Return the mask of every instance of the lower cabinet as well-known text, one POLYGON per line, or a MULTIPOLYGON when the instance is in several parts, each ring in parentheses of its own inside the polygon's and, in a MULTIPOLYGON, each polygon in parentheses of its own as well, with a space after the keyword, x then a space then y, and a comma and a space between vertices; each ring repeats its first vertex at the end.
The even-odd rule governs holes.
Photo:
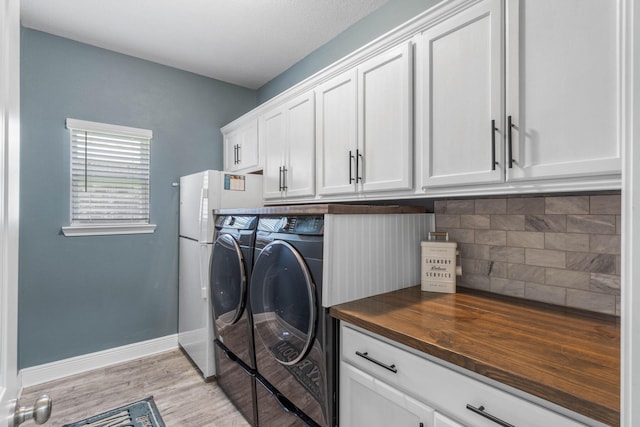
POLYGON ((478 427, 515 426, 522 427, 552 426, 557 427, 576 427, 585 425, 575 420, 473 378, 390 343, 382 337, 341 322, 340 390, 340 427, 372 426, 451 427, 471 426, 478 427))
POLYGON ((434 427, 465 427, 460 424, 454 421, 440 413, 436 412, 435 411, 434 418, 434 427))
POLYGON ((394 426, 421 427, 433 427, 434 410, 428 406, 347 363, 341 362, 340 367, 340 426, 353 426, 382 427, 394 426))

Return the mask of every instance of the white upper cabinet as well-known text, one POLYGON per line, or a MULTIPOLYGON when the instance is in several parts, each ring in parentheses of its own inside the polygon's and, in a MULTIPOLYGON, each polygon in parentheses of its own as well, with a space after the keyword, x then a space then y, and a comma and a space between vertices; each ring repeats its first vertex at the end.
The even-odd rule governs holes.
POLYGON ((521 180, 621 173, 620 121, 621 113, 621 100, 620 79, 622 67, 620 38, 621 30, 621 3, 615 0, 507 0, 507 103, 506 114, 512 121, 511 140, 513 164, 507 171, 507 180, 521 180))
POLYGON ((317 142, 317 167, 318 195, 333 195, 351 193, 355 191, 356 154, 358 149, 357 132, 357 74, 355 69, 341 74, 316 88, 317 142))
POLYGON ((412 44, 408 42, 374 57, 358 67, 358 137, 360 161, 356 179, 361 181, 363 191, 367 192, 412 189, 413 123, 413 77, 412 44))
POLYGON ((313 197, 315 193, 315 115, 314 92, 309 92, 290 101, 285 104, 265 113, 260 119, 259 131, 262 145, 265 149, 264 166, 264 199, 313 197))
POLYGON ((503 145, 500 131, 503 127, 503 38, 502 0, 484 0, 425 31, 417 42, 417 69, 418 89, 416 98, 418 105, 418 131, 423 150, 423 186, 428 187, 470 184, 498 183, 503 181, 503 145))
POLYGON ((224 169, 225 171, 240 172, 252 172, 261 169, 259 144, 258 137, 258 120, 255 118, 236 128, 226 128, 223 130, 224 169))
POLYGON ((621 172, 621 146, 620 142, 621 102, 621 6, 618 1, 579 0, 483 0, 428 29, 418 38, 417 79, 418 139, 423 151, 422 185, 424 190, 441 186, 471 186, 506 182, 531 181, 544 185, 562 182, 568 178, 593 179, 607 175, 614 178, 621 172))
POLYGON ((412 128, 413 102, 412 43, 406 43, 379 54, 359 65, 354 69, 339 75, 317 87, 318 195, 335 195, 359 192, 376 192, 412 189, 412 169, 413 139, 412 128))

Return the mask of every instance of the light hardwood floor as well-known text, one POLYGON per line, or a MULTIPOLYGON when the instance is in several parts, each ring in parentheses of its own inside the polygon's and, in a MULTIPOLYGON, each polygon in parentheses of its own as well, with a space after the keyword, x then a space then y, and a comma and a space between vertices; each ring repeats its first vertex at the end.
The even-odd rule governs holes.
MULTIPOLYGON (((51 427, 59 427, 147 397, 152 395, 167 427, 245 427, 249 425, 226 397, 215 381, 205 383, 201 375, 193 366, 180 349, 171 351, 61 379, 28 388, 23 391, 20 401, 21 405, 31 405, 40 394, 45 393, 49 394, 53 400, 53 410, 51 418, 44 426, 51 427)), ((26 426, 36 426, 31 420, 21 425, 26 426)))

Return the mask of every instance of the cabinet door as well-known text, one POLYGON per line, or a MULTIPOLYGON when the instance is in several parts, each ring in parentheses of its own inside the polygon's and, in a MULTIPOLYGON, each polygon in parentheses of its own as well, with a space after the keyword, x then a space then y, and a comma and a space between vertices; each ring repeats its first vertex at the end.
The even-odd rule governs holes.
POLYGON ((362 191, 369 192, 411 189, 413 172, 412 162, 413 154, 413 108, 413 79, 412 44, 408 42, 377 56, 358 66, 358 105, 359 127, 358 137, 360 154, 358 175, 362 178, 362 191))
POLYGON ((283 109, 279 109, 265 113, 260 119, 259 137, 261 138, 261 144, 264 148, 264 162, 263 181, 264 199, 270 199, 279 198, 283 195, 281 190, 283 178, 281 170, 284 166, 284 159, 287 143, 286 145, 285 113, 283 109))
POLYGON ((316 88, 317 164, 318 194, 323 195, 329 195, 351 193, 355 192, 355 160, 357 145, 357 96, 356 69, 339 75, 327 82, 316 88))
POLYGON ((456 422, 438 412, 435 412, 434 417, 434 427, 463 427, 463 425, 456 422))
POLYGON ((429 407, 375 378, 346 363, 340 362, 340 405, 339 426, 344 427, 357 427, 361 426, 374 427, 386 427, 390 426, 399 427, 432 427, 434 411, 429 407))
POLYGON ((622 6, 620 1, 576 0, 507 0, 507 115, 512 117, 513 168, 507 171, 508 180, 581 176, 586 175, 619 173, 621 169, 621 151, 619 127, 621 112, 621 91, 620 87, 622 6))
POLYGON ((223 135, 223 149, 224 157, 223 166, 225 171, 235 171, 237 167, 236 152, 236 148, 238 144, 239 136, 237 131, 232 131, 223 135))
POLYGON ((259 169, 258 120, 252 120, 251 122, 241 127, 230 132, 224 136, 224 171, 253 171, 259 169))
POLYGON ((461 185, 503 182, 503 129, 503 23, 502 2, 498 0, 484 0, 426 31, 418 41, 418 75, 420 91, 417 95, 421 113, 418 124, 423 153, 423 187, 461 185))
POLYGON ((285 177, 286 197, 300 197, 313 196, 315 192, 315 113, 314 92, 309 92, 286 105, 287 123, 287 141, 288 147, 285 165, 286 169, 285 177))

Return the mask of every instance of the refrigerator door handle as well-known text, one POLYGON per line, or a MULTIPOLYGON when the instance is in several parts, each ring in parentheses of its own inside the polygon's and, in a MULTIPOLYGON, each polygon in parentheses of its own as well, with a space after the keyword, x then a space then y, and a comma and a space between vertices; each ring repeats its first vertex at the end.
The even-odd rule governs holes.
POLYGON ((209 278, 208 275, 208 269, 205 267, 207 262, 203 262, 206 260, 208 253, 208 244, 202 243, 200 245, 200 253, 198 258, 199 262, 199 272, 201 293, 201 297, 204 301, 208 299, 208 286, 207 282, 209 278))
POLYGON ((208 230, 203 230, 203 220, 208 217, 208 190, 206 187, 202 187, 201 189, 199 205, 198 224, 199 234, 200 232, 199 241, 201 243, 206 243, 208 238, 206 235, 208 230))

